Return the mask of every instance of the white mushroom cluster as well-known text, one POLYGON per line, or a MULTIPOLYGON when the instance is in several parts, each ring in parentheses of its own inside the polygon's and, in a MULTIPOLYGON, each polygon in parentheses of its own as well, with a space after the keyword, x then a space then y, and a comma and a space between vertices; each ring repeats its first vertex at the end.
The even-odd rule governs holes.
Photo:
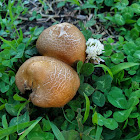
POLYGON ((103 49, 104 51, 104 46, 99 40, 91 38, 90 37, 86 43, 87 47, 86 49, 87 57, 86 58, 88 62, 91 58, 94 62, 94 64, 100 64, 100 61, 104 62, 105 61, 98 56, 100 55, 104 52, 103 49))

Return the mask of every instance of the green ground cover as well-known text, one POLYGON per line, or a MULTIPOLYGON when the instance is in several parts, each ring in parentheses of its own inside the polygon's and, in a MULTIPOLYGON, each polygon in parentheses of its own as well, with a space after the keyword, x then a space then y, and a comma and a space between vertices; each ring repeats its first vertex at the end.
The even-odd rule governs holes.
POLYGON ((1 0, 0 3, 0 82, 0 139, 5 140, 52 140, 56 139, 61 140, 138 140, 140 139, 140 84, 140 5, 140 0, 68 0, 64 1, 60 0, 49 1, 41 0, 35 1, 23 0, 9 0, 8 2, 5 0, 1 0), (69 22, 76 25, 82 32, 87 40, 91 38, 99 39, 104 45, 104 53, 100 56, 105 62, 94 65, 91 60, 87 63, 78 62, 76 69, 80 79, 81 85, 75 97, 67 105, 62 108, 49 108, 45 109, 34 106, 25 96, 21 95, 15 84, 15 75, 18 69, 23 62, 32 56, 39 55, 35 47, 35 42, 43 29, 54 24, 62 22, 62 21, 69 22), (75 12, 78 16, 73 17, 66 14, 69 13, 75 12), (55 13, 59 11, 61 13, 55 13))

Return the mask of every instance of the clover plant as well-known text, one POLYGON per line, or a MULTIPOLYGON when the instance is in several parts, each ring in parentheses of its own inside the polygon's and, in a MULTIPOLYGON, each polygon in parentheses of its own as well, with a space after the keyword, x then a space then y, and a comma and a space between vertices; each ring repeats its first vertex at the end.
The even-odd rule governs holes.
POLYGON ((49 1, 35 0, 37 1, 21 0, 17 1, 13 0, 6 1, 2 0, 0 2, 0 76, 0 139, 5 140, 31 140, 35 139, 48 140, 81 140, 139 140, 140 138, 140 84, 140 4, 140 0, 135 0, 131 1, 127 0, 76 0, 52 1, 52 3, 49 1), (76 13, 78 11, 80 14, 88 17, 83 20, 75 19, 78 27, 79 27, 86 39, 92 38, 100 40, 104 46, 104 52, 99 57, 105 61, 95 65, 91 59, 86 63, 78 62, 75 68, 80 78, 80 87, 74 99, 70 101, 67 105, 61 108, 40 108, 33 106, 26 96, 21 95, 15 84, 15 74, 22 63, 27 59, 35 55, 39 55, 35 47, 35 42, 39 35, 43 31, 45 23, 48 26, 64 21, 68 22, 67 18, 60 16, 61 20, 55 17, 58 11, 62 11, 71 6, 76 13), (48 18, 48 15, 51 16, 48 21, 44 23, 44 18, 48 18), (32 8, 38 8, 38 11, 32 11, 32 8), (46 16, 39 12, 43 11, 46 16), (27 23, 29 25, 24 28, 24 27, 27 23), (58 9, 53 11, 55 7, 58 9))

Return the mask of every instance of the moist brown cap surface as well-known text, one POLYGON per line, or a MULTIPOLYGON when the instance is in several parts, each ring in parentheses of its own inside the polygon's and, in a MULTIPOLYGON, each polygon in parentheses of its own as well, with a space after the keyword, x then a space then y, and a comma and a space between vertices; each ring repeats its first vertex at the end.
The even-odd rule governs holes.
POLYGON ((19 90, 23 93, 27 90, 31 89, 33 91, 32 92, 29 97, 33 104, 40 107, 61 107, 63 106, 71 100, 75 95, 80 85, 80 81, 78 76, 74 69, 68 65, 54 58, 45 56, 37 56, 29 59, 22 64, 18 71, 16 75, 16 84, 19 90))
POLYGON ((37 41, 36 46, 40 54, 44 56, 51 56, 56 58, 70 65, 73 65, 74 62, 79 61, 79 60, 84 62, 85 60, 86 41, 85 38, 80 30, 75 26, 71 24, 67 23, 60 23, 62 24, 57 24, 50 27, 44 30, 40 35, 37 41))

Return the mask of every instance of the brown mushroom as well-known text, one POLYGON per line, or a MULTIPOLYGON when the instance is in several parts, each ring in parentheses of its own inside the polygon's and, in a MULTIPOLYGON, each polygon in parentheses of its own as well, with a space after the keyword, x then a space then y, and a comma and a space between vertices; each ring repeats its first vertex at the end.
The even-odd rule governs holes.
POLYGON ((23 93, 27 90, 32 90, 32 92, 29 97, 33 104, 40 107, 61 107, 63 106, 71 100, 75 95, 80 85, 80 81, 78 76, 74 69, 69 66, 61 61, 51 57, 43 56, 36 56, 29 59, 22 64, 18 71, 16 75, 16 84, 19 90, 23 93))
POLYGON ((85 38, 79 29, 75 26, 71 24, 67 23, 60 23, 62 24, 57 24, 50 27, 44 30, 40 35, 37 41, 36 46, 40 54, 44 56, 49 56, 54 57, 70 65, 73 65, 75 61, 76 62, 79 61, 79 60, 84 62, 85 60, 86 41, 85 38))

